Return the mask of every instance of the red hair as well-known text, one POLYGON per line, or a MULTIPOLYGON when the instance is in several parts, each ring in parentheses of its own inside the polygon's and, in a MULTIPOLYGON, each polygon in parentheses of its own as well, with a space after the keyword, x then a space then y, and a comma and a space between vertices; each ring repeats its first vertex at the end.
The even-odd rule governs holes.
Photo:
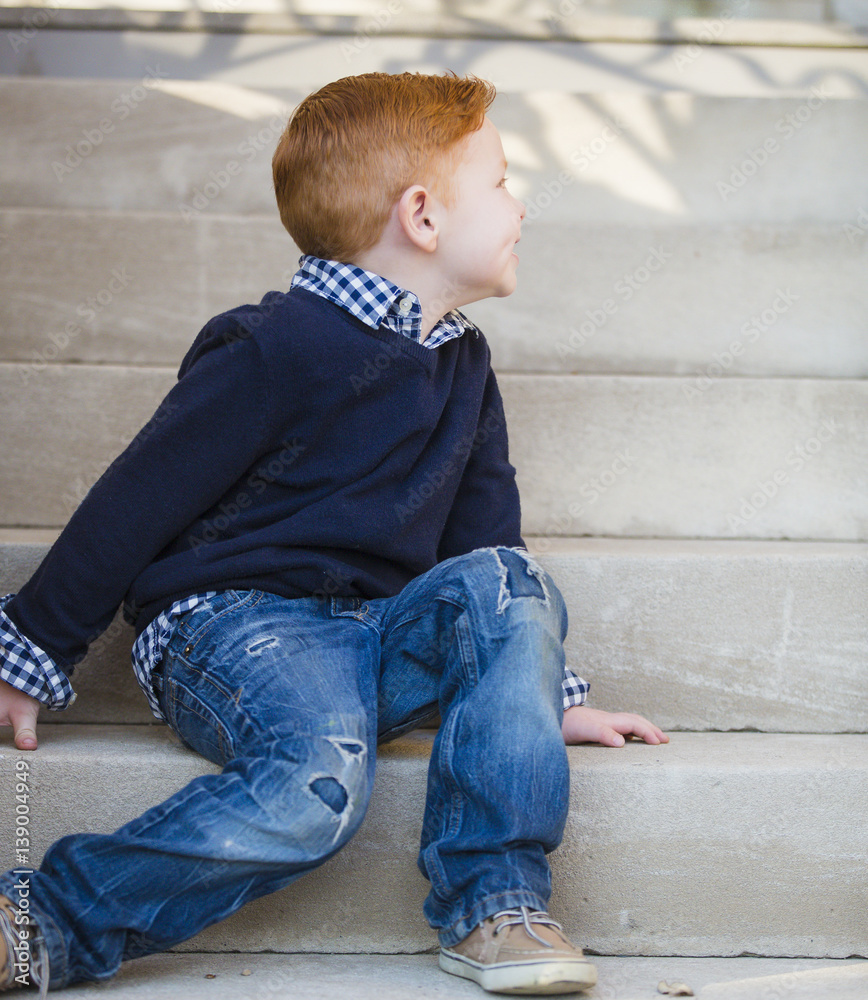
POLYGON ((480 128, 497 92, 492 84, 471 76, 369 73, 340 79, 311 94, 296 108, 278 144, 272 161, 274 184, 281 221, 303 253, 348 263, 378 242, 394 205, 409 186, 423 183, 448 202, 456 144, 480 128))

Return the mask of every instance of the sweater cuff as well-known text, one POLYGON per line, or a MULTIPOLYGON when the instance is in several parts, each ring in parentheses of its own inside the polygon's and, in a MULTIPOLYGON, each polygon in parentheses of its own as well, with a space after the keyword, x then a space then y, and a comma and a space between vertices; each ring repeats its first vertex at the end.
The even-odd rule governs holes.
POLYGON ((569 708, 584 705, 590 688, 590 683, 583 680, 565 666, 564 673, 564 678, 562 683, 563 701, 563 706, 565 711, 569 708))
POLYGON ((68 677, 45 651, 21 633, 15 624, 2 609, 16 595, 8 594, 0 599, 0 679, 39 701, 50 710, 62 710, 72 704, 76 697, 68 677))

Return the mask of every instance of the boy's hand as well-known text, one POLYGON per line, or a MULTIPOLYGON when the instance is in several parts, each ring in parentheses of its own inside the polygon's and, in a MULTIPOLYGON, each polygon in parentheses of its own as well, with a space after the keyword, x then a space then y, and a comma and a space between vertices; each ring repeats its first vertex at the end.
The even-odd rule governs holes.
POLYGON ((657 727, 641 716, 630 713, 612 713, 583 706, 575 706, 566 710, 563 718, 562 731, 565 743, 570 745, 588 742, 599 743, 606 746, 619 747, 625 744, 627 735, 640 737, 647 743, 656 745, 669 742, 669 738, 657 727))
POLYGON ((0 680, 0 725, 12 725, 15 745, 20 750, 33 750, 37 749, 36 721, 40 706, 40 702, 4 681, 0 680))

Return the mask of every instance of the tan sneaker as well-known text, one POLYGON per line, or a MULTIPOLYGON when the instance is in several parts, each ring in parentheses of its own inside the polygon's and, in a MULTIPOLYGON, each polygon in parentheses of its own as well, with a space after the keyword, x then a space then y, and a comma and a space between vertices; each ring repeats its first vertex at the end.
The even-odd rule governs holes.
POLYGON ((38 936, 32 923, 23 919, 22 914, 7 897, 0 895, 0 991, 26 986, 38 986, 40 990, 40 1000, 44 1000, 48 991, 49 974, 47 950, 38 936), (22 939, 22 931, 28 931, 22 939))
POLYGON ((453 947, 441 949, 439 963, 443 971, 475 981, 487 991, 514 994, 561 994, 578 992, 592 987, 597 981, 596 967, 563 934, 561 925, 544 912, 531 910, 528 906, 499 912, 483 921, 462 941, 453 947))

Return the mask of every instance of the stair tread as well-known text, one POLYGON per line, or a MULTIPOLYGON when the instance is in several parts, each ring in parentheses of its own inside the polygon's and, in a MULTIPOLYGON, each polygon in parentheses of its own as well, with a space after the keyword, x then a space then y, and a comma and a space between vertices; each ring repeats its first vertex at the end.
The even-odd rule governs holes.
MULTIPOLYGON (((353 1000, 435 1000, 479 1000, 484 995, 476 984, 440 972, 435 954, 405 955, 299 955, 172 953, 150 956, 124 965, 116 977, 99 987, 112 1000, 173 1000, 180 996, 194 1000, 322 1000, 327 996, 349 997, 353 1000)), ((760 995, 779 996, 774 990, 784 988, 786 1000, 863 1000, 868 990, 868 963, 858 960, 731 958, 662 958, 590 956, 598 971, 598 986, 581 995, 591 1000, 649 1000, 657 995, 659 981, 689 983, 700 1000, 756 1000, 760 995)), ((71 1000, 92 1000, 94 985, 83 984, 70 987, 63 994, 71 1000)))
MULTIPOLYGON (((732 539, 662 538, 630 538, 605 536, 587 537, 552 537, 546 551, 549 556, 652 556, 669 557, 692 556, 704 558, 710 555, 726 556, 787 557, 826 557, 830 556, 859 557, 868 553, 868 541, 783 540, 761 539, 750 540, 732 539)), ((0 552, 11 546, 32 546, 47 547, 55 541, 62 529, 57 527, 0 526, 0 552)), ((546 537, 528 533, 524 536, 531 550, 538 549, 539 539, 546 537)))
MULTIPOLYGON (((829 770, 846 767, 868 773, 868 734, 677 732, 670 744, 654 747, 635 741, 622 752, 589 744, 569 749, 573 768, 590 768, 633 772, 663 765, 685 769, 755 771, 761 775, 770 771, 829 770)), ((217 772, 220 768, 184 747, 166 725, 79 725, 41 730, 39 750, 31 753, 12 751, 27 761, 31 769, 88 760, 126 759, 132 755, 157 756, 188 774, 217 772)), ((390 761, 390 767, 427 770, 427 761, 434 736, 430 730, 419 730, 380 746, 379 758, 390 761)), ((129 789, 134 791, 147 777, 138 773, 129 773, 129 789)), ((8 741, 8 728, 3 733, 8 741)))
MULTIPOLYGON (((492 10, 490 5, 464 2, 460 4, 414 0, 397 5, 384 5, 382 0, 344 0, 327 4, 295 2, 290 10, 278 0, 234 0, 230 6, 223 0, 200 0, 193 10, 186 0, 79 0, 54 15, 54 26, 152 26, 167 30, 198 25, 221 29, 261 30, 260 23, 266 23, 274 30, 370 35, 389 34, 427 34, 437 36, 499 38, 601 39, 627 41, 713 41, 717 44, 864 45, 868 18, 852 7, 802 4, 788 6, 772 2, 757 2, 739 8, 723 1, 704 4, 701 15, 688 0, 643 0, 639 2, 597 3, 591 11, 577 3, 523 5, 514 11, 492 10), (218 18, 156 19, 156 15, 168 13, 222 16, 218 18), (241 18, 254 16, 252 29, 241 18)), ((12 13, 18 0, 1 0, 0 9, 12 13)), ((34 0, 31 7, 54 10, 50 0, 34 0)))

